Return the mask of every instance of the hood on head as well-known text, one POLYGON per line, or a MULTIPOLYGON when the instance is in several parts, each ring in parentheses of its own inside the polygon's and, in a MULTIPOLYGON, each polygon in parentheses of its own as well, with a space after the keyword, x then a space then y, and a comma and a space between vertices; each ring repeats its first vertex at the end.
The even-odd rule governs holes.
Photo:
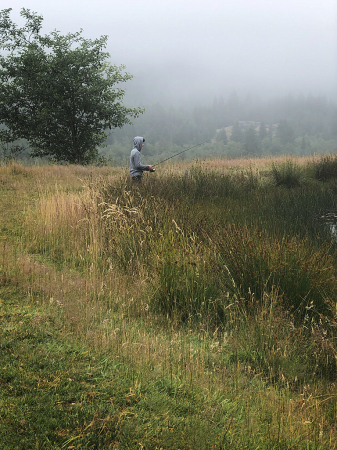
POLYGON ((143 143, 143 137, 137 136, 133 138, 134 147, 139 151, 141 151, 143 143))

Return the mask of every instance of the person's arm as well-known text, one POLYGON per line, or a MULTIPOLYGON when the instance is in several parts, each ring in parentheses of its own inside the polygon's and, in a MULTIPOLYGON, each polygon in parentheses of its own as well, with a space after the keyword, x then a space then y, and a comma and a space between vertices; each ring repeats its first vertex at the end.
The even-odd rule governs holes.
POLYGON ((143 165, 141 162, 141 156, 139 152, 135 152, 134 157, 134 165, 136 170, 145 171, 151 170, 149 165, 143 165))

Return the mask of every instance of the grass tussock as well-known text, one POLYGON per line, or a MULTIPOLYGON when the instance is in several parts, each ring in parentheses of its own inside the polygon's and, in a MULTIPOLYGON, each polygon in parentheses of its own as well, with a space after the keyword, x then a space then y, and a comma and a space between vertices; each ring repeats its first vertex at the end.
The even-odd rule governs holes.
POLYGON ((315 164, 314 165, 314 170, 315 178, 319 180, 324 182, 333 179, 337 178, 337 156, 335 155, 325 155, 327 156, 322 156, 319 161, 315 164))
POLYGON ((303 182, 302 177, 303 179, 303 171, 294 161, 289 159, 285 162, 281 164, 277 165, 273 163, 272 166, 272 174, 274 182, 276 186, 283 186, 289 189, 301 186, 303 182))

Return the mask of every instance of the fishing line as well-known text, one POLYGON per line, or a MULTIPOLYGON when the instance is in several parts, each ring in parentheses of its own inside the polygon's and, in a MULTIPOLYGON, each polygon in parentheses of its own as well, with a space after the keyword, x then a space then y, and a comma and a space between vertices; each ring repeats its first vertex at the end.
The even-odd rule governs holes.
MULTIPOLYGON (((185 152, 186 152, 191 149, 195 148, 204 144, 208 142, 209 141, 204 141, 206 142, 203 142, 188 148, 170 157, 165 159, 158 163, 153 165, 153 167, 163 163, 164 162, 177 156, 185 152)), ((153 170, 154 172, 154 169, 153 170)))

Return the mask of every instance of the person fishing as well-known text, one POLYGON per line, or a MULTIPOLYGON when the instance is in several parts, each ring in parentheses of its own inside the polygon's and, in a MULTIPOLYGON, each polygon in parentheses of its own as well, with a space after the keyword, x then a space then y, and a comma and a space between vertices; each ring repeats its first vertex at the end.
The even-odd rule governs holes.
POLYGON ((130 159, 130 173, 131 179, 137 181, 141 181, 142 177, 144 171, 154 172, 153 165, 143 165, 141 162, 141 155, 140 153, 143 146, 144 146, 145 140, 143 137, 137 136, 133 138, 134 147, 131 152, 130 159))

